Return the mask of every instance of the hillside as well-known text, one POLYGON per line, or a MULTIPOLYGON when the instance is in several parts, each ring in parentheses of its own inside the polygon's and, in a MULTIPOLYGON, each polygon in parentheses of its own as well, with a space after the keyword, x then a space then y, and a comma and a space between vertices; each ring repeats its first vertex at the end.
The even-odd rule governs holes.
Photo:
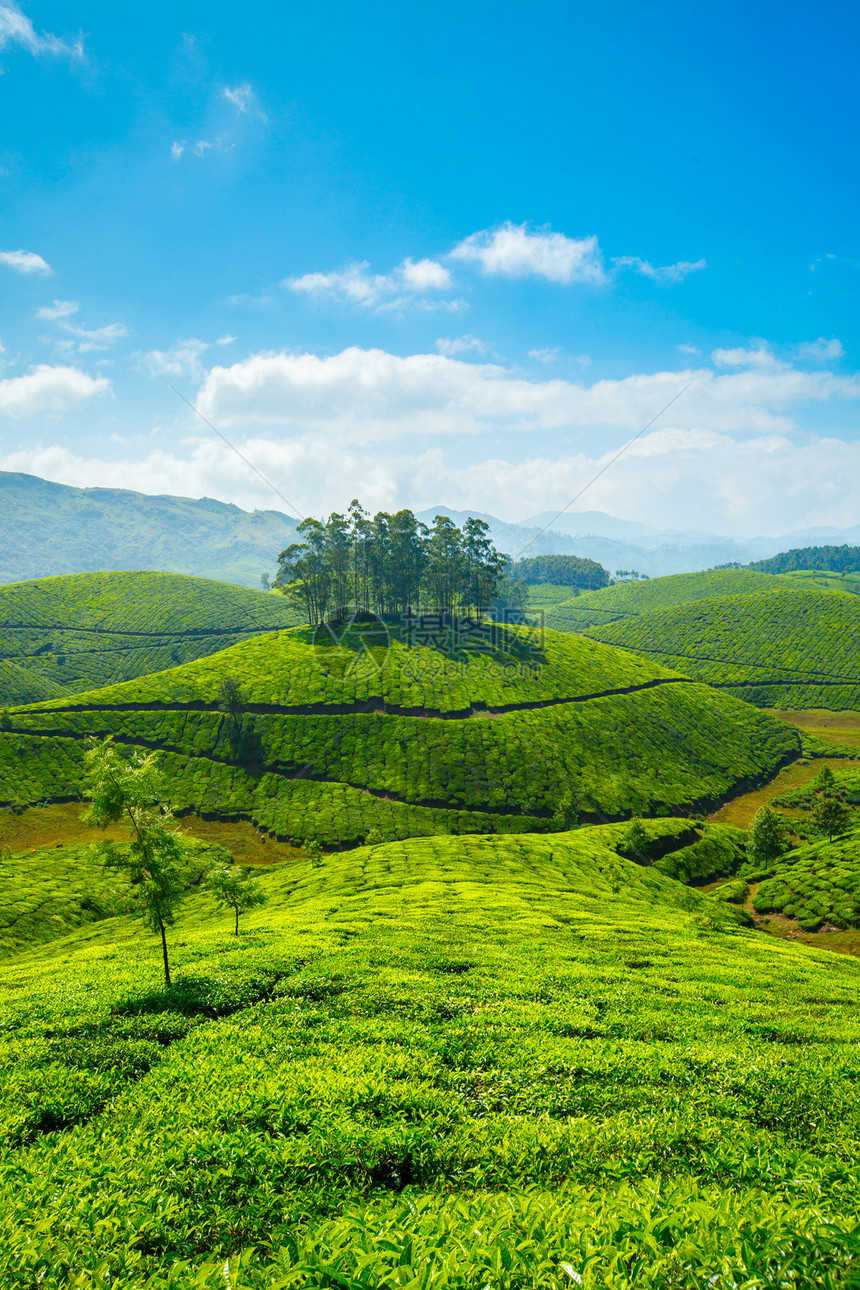
POLYGON ((65 689, 38 673, 0 658, 0 709, 38 702, 61 696, 65 693, 65 689))
POLYGON ((277 553, 292 541, 297 521, 276 511, 244 512, 234 505, 208 499, 148 495, 120 489, 68 487, 29 475, 0 472, 0 584, 54 575, 112 570, 165 570, 258 587, 261 573, 273 574, 277 553))
POLYGON ((556 630, 567 631, 580 631, 609 622, 655 612, 686 603, 716 596, 760 593, 782 589, 786 586, 784 578, 738 569, 681 574, 638 581, 626 581, 594 592, 585 592, 553 606, 547 611, 546 625, 556 630))
POLYGON ((754 907, 761 914, 777 913, 796 920, 805 931, 817 931, 824 923, 839 928, 860 927, 860 829, 855 828, 833 841, 821 840, 787 852, 765 870, 750 864, 740 870, 741 875, 758 884, 754 899, 754 907))
POLYGON ((788 586, 774 594, 722 596, 587 629, 589 635, 606 643, 633 650, 763 707, 849 709, 860 709, 860 602, 853 596, 788 586))
POLYGON ((772 573, 785 573, 791 571, 821 571, 837 573, 860 573, 860 545, 843 544, 838 546, 831 545, 796 548, 782 552, 768 559, 755 562, 748 567, 761 571, 772 573))
MULTIPOLYGON (((102 1284, 137 1290, 269 1290, 273 1287, 507 1287, 511 1290, 660 1286, 697 1290, 718 1275, 728 1285, 853 1287, 860 1248, 860 1173, 853 1144, 860 1133, 860 1032, 856 1012, 860 964, 742 929, 728 908, 618 854, 623 825, 552 836, 417 839, 259 871, 269 903, 245 918, 238 939, 203 888, 191 888, 172 933, 176 985, 161 989, 158 941, 129 916, 108 917, 48 944, 17 951, 0 969, 0 1057, 6 1075, 0 1100, 0 1277, 11 1290, 102 1284)), ((50 856, 13 857, 22 884, 40 888, 51 876, 50 856)), ((685 820, 649 823, 652 837, 684 831, 685 820)))
MULTIPOLYGON (((30 678, 17 681, 22 697, 0 698, 0 704, 32 702, 51 697, 51 685, 70 693, 128 679, 213 653, 251 635, 295 624, 300 616, 279 596, 250 591, 234 585, 174 574, 146 572, 117 572, 48 578, 0 587, 0 665, 7 663, 30 678)), ((6 684, 12 697, 17 683, 0 671, 0 686, 6 684)))
POLYGON ((584 816, 596 820, 636 813, 666 813, 719 799, 746 782, 757 782, 800 748, 796 732, 760 712, 653 663, 578 636, 549 633, 537 644, 524 629, 509 629, 483 651, 406 644, 394 638, 387 653, 377 638, 356 633, 337 648, 318 649, 308 628, 253 638, 216 655, 141 679, 11 713, 9 730, 0 737, 0 770, 5 801, 17 804, 77 794, 85 736, 112 734, 119 743, 164 749, 177 806, 223 817, 248 817, 279 837, 316 838, 329 845, 354 844, 375 829, 388 838, 443 832, 503 832, 550 829, 565 793, 575 793, 584 816), (230 677, 241 690, 230 713, 225 713, 221 688, 230 677))

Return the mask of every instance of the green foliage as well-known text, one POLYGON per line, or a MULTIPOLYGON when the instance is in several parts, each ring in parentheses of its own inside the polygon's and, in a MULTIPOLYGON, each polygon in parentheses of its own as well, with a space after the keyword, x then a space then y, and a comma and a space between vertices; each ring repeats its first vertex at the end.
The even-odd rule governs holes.
MULTIPOLYGON (((511 1290, 658 1286, 697 1290, 715 1276, 730 1284, 853 1287, 859 1256, 860 1031, 855 1007, 860 965, 848 956, 827 956, 743 929, 721 904, 617 855, 625 823, 562 835, 421 839, 332 855, 322 870, 299 858, 258 878, 269 898, 239 941, 213 927, 211 891, 189 892, 174 987, 159 989, 157 957, 130 917, 91 926, 0 968, 0 1281, 12 1290, 120 1287, 124 1290, 271 1290, 275 1287, 506 1287, 511 1290)), ((682 835, 690 821, 644 822, 651 838, 682 835)))
POLYGON ((575 770, 580 820, 659 814, 717 800, 739 782, 764 779, 797 744, 793 731, 767 715, 643 660, 578 636, 549 633, 535 640, 530 628, 497 628, 497 645, 479 650, 444 642, 439 649, 393 640, 382 665, 361 666, 361 632, 352 633, 320 663, 309 629, 259 637, 207 659, 137 681, 15 713, 14 730, 0 735, 0 768, 6 799, 17 805, 81 792, 82 743, 89 734, 112 735, 118 746, 161 749, 175 807, 252 820, 280 838, 318 837, 325 845, 356 843, 377 827, 390 839, 433 833, 527 832, 558 827, 554 819, 575 770), (220 702, 225 677, 242 687, 242 738, 249 726, 255 742, 253 756, 235 737, 220 702))
POLYGON ((560 631, 583 631, 592 627, 601 627, 611 622, 632 619, 702 599, 747 593, 759 595, 784 589, 787 584, 784 578, 743 570, 732 569, 673 575, 656 578, 617 583, 602 590, 582 593, 572 600, 549 607, 547 615, 547 626, 560 631))
POLYGON ((817 802, 813 810, 813 825, 816 831, 830 841, 847 829, 851 816, 851 812, 848 806, 838 798, 825 796, 817 802))
POLYGON ((819 570, 843 573, 860 572, 860 546, 844 544, 838 547, 834 545, 792 549, 765 560, 752 563, 748 568, 768 573, 780 574, 796 570, 819 570))
MULTIPOLYGON (((860 630, 860 601, 858 597, 799 588, 774 578, 783 589, 764 589, 764 594, 724 595, 601 625, 588 625, 588 634, 606 643, 639 652, 696 679, 730 691, 752 703, 766 707, 860 709, 860 683, 856 644, 860 630)), ((764 574, 747 574, 762 579, 764 574)))
POLYGON ((473 608, 479 615, 496 602, 509 558, 497 551, 488 537, 489 527, 485 521, 469 516, 461 531, 446 515, 437 515, 430 530, 406 508, 393 515, 380 511, 372 520, 354 499, 347 516, 333 513, 326 524, 308 517, 296 529, 301 541, 293 543, 278 555, 279 570, 274 585, 302 610, 309 623, 317 624, 329 617, 338 624, 356 613, 373 612, 380 615, 403 615, 426 606, 448 613, 468 614, 473 608))
POLYGON ((583 590, 596 590, 608 586, 609 576, 605 568, 594 560, 573 555, 541 555, 518 560, 510 569, 510 576, 529 585, 547 583, 583 590))
POLYGON ((711 895, 716 899, 739 904, 743 904, 750 896, 750 886, 743 878, 735 878, 712 891, 711 895))
POLYGON ((207 885, 219 907, 232 909, 235 915, 234 935, 239 936, 239 915, 261 906, 267 901, 265 894, 251 869, 225 865, 215 869, 207 875, 207 885))
POLYGON ((814 780, 782 794, 774 800, 774 805, 795 810, 812 811, 822 797, 834 797, 853 805, 860 805, 860 766, 853 765, 838 768, 835 773, 825 766, 814 780))
POLYGON ((620 849, 622 854, 632 861, 642 864, 648 862, 649 835, 641 820, 635 818, 629 826, 623 836, 620 849))
POLYGON ((122 572, 54 577, 0 587, 0 706, 33 703, 157 672, 209 655, 256 634, 296 624, 300 616, 286 607, 283 599, 229 584, 181 575, 150 572, 122 572))
POLYGON ((166 786, 154 753, 122 752, 108 739, 100 743, 92 742, 84 758, 85 773, 84 782, 90 805, 83 818, 87 824, 102 829, 118 823, 128 828, 129 842, 122 847, 111 841, 104 841, 94 846, 94 853, 109 868, 123 871, 133 885, 142 915, 152 931, 159 934, 162 942, 165 985, 171 984, 165 928, 174 924, 176 911, 186 892, 185 849, 171 813, 163 802, 166 786))
POLYGON ((749 854, 752 862, 761 867, 768 865, 789 848, 789 830, 783 818, 769 806, 763 806, 755 815, 750 832, 749 854))
POLYGON ((685 883, 732 875, 746 862, 749 833, 735 826, 709 823, 703 826, 702 834, 689 844, 679 849, 673 848, 670 853, 657 859, 654 864, 660 871, 685 883))
POLYGON ((321 845, 317 839, 313 838, 303 843, 303 850, 306 857, 314 867, 318 867, 322 864, 323 854, 321 845))
POLYGON ((741 870, 741 875, 753 881, 763 877, 754 899, 755 908, 762 913, 779 912, 796 919, 804 930, 817 930, 825 921, 840 929, 860 925, 860 833, 856 829, 832 842, 811 844, 796 849, 777 859, 763 875, 752 864, 741 870))

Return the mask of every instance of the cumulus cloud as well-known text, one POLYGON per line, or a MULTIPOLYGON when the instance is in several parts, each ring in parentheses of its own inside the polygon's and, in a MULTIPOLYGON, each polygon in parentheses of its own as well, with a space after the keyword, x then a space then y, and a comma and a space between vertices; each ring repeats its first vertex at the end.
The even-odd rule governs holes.
POLYGON ((0 263, 22 274, 30 274, 51 275, 53 271, 49 264, 38 254, 23 250, 0 252, 0 263))
POLYGON ((797 351, 799 358, 818 362, 836 361, 844 356, 844 349, 841 342, 835 338, 827 339, 820 337, 812 342, 805 342, 798 345, 797 351))
POLYGON ((823 371, 807 372, 777 362, 723 374, 711 370, 647 373, 586 384, 562 379, 526 380, 496 363, 467 363, 443 354, 394 355, 382 350, 351 347, 329 357, 281 352, 255 355, 230 367, 214 366, 200 388, 199 406, 215 423, 226 427, 253 424, 279 426, 298 432, 309 428, 366 443, 399 436, 473 435, 505 429, 545 431, 605 427, 633 430, 645 424, 695 376, 695 382, 672 411, 681 425, 747 433, 784 432, 795 428, 790 412, 805 403, 860 397, 860 379, 823 371))
POLYGON ((70 42, 49 33, 36 31, 31 21, 12 0, 0 0, 0 49, 14 45, 24 49, 35 57, 43 56, 66 57, 73 59, 82 59, 84 53, 82 35, 70 42))
POLYGON ((54 321, 65 319, 75 314, 79 307, 77 302, 57 300, 56 298, 50 306, 43 306, 37 310, 35 316, 40 319, 54 321))
MULTIPOLYGON (((431 292, 446 291, 451 287, 451 276, 449 270, 437 261, 425 259, 416 262, 408 258, 388 274, 372 274, 368 262, 355 263, 343 270, 326 273, 315 272, 288 279, 283 284, 293 291, 318 299, 330 299, 375 309, 393 309, 416 303, 417 298, 431 292)), ((458 308, 462 302, 419 300, 421 307, 458 308)))
POLYGON ((111 391, 111 382, 104 377, 92 378, 77 367, 42 365, 34 367, 25 375, 0 380, 0 414, 15 419, 41 413, 63 413, 75 410, 92 398, 107 394, 111 391))
POLYGON ((584 282, 599 285, 607 280, 597 237, 572 238, 548 229, 530 230, 527 224, 518 225, 508 222, 497 228, 479 231, 465 238, 450 253, 453 258, 464 262, 477 264, 485 275, 514 277, 537 276, 558 283, 584 282))
POLYGON ((706 259, 700 259, 695 262, 685 261, 679 261, 673 264, 661 266, 654 266, 647 260, 634 256, 614 257, 612 263, 617 269, 630 268, 639 274, 663 285, 674 285, 683 281, 689 275, 707 268, 706 259))

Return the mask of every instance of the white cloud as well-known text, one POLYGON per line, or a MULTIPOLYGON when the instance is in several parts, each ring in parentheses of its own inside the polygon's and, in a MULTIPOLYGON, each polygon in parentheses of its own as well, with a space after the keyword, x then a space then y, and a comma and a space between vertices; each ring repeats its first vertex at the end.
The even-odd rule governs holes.
POLYGON ((111 389, 110 381, 103 377, 93 378, 76 367, 43 365, 34 366, 26 375, 0 380, 0 414, 16 418, 42 413, 62 413, 74 410, 92 398, 109 393, 111 389))
POLYGON ((178 341, 174 347, 168 350, 154 350, 147 353, 135 355, 144 371, 151 375, 157 375, 177 377, 189 376, 195 379, 202 379, 204 374, 203 355, 214 346, 224 347, 234 343, 237 338, 231 335, 225 335, 212 342, 205 342, 195 337, 178 341))
POLYGON ((638 273, 652 280, 665 285, 673 285, 679 283, 690 274, 703 270, 707 267, 706 259, 700 259, 696 262, 680 261, 673 264, 662 266, 654 266, 648 261, 636 256, 613 257, 613 265, 617 268, 631 268, 638 273))
MULTIPOLYGON (((445 291, 452 285, 449 271, 437 261, 425 259, 416 262, 408 258, 388 274, 372 274, 368 262, 354 263, 344 270, 327 273, 311 273, 286 280, 283 285, 294 291, 318 299, 330 299, 376 309, 393 309, 416 303, 416 298, 430 292, 445 291)), ((420 301, 420 307, 458 308, 463 302, 451 301, 420 301)))
POLYGON ((513 277, 538 276, 554 282, 567 283, 578 281, 601 284, 607 281, 597 237, 572 238, 546 229, 530 231, 527 224, 518 225, 508 222, 500 227, 477 232, 462 240, 450 253, 453 258, 469 263, 478 264, 484 274, 513 277))
POLYGON ((439 353, 447 357, 455 357, 460 354, 469 353, 485 354, 490 349, 489 345, 472 335, 467 334, 459 337, 439 338, 436 342, 436 347, 439 353))
POLYGON ((96 329, 89 329, 73 326, 67 323, 60 323, 65 330, 78 338, 76 348, 79 353, 97 352, 106 350, 118 340, 127 336, 128 332, 124 325, 119 323, 112 323, 96 329))
POLYGON ((182 156, 186 147, 186 141, 175 141, 171 144, 170 153, 171 157, 175 160, 179 160, 182 156))
POLYGON ((711 355, 712 360, 716 365, 721 367, 774 368, 785 366, 779 362, 763 342, 757 342, 753 348, 738 347, 727 349, 715 349, 711 355))
POLYGON ((45 55, 78 59, 83 57, 83 37, 79 36, 74 42, 68 42, 48 33, 39 33, 35 30, 31 21, 21 10, 18 5, 8 0, 1 0, 0 5, 0 49, 10 45, 17 45, 35 56, 45 55))
MULTIPOLYGON (((860 522, 860 503, 854 483, 860 471, 860 445, 830 438, 798 446, 779 434, 743 441, 710 430, 667 428, 645 435, 587 491, 580 505, 652 524, 742 535, 775 534, 822 523, 845 527, 860 522)), ((437 447, 420 453, 407 450, 368 452, 348 443, 337 454, 316 434, 286 439, 263 434, 238 440, 241 450, 287 495, 311 515, 344 508, 355 495, 370 509, 410 506, 418 511, 443 499, 448 505, 513 518, 563 506, 606 464, 619 445, 615 442, 603 455, 578 452, 532 455, 519 460, 487 456, 465 467, 437 447)), ((0 470, 23 471, 73 485, 125 487, 151 493, 220 497, 246 507, 285 508, 221 442, 196 436, 169 451, 159 450, 122 459, 84 458, 59 445, 30 446, 0 456, 0 470)))
POLYGON ((76 302, 55 299, 52 305, 48 306, 44 306, 38 309, 35 316, 40 319, 55 321, 67 318, 77 312, 79 307, 76 302))
POLYGON ((818 362, 835 361, 844 356, 844 349, 841 342, 837 338, 828 339, 821 337, 814 341, 798 344, 797 351, 799 358, 818 362))
POLYGON ((677 350, 681 353, 694 356, 701 354, 701 350, 697 346, 690 344, 677 344, 677 350))
POLYGON ((235 107, 240 114, 244 115, 252 113, 264 121, 268 120, 261 110, 257 96, 250 83, 246 83, 232 87, 226 86, 223 91, 223 97, 235 107))
POLYGON ((430 290, 448 290, 451 285, 451 276, 449 270, 436 261, 426 258, 416 262, 408 258, 404 262, 399 271, 406 286, 417 292, 422 292, 430 290))
POLYGON ((5 265, 19 273, 26 274, 36 273, 42 275, 51 275, 53 271, 48 263, 38 254, 23 250, 0 252, 0 264, 5 265))
POLYGON ((514 375, 500 364, 463 362, 441 354, 418 354, 402 357, 377 349, 350 348, 326 358, 312 354, 262 353, 228 367, 214 366, 199 391, 199 405, 214 422, 225 427, 253 424, 283 427, 297 434, 309 429, 364 443, 405 436, 471 435, 502 430, 570 431, 600 427, 639 430, 695 376, 695 382, 671 412, 678 425, 724 432, 761 433, 784 432, 795 428, 790 411, 807 403, 860 397, 860 377, 840 377, 826 371, 808 372, 775 362, 727 374, 710 370, 634 374, 619 380, 600 380, 590 385, 561 379, 528 380, 514 375))
POLYGON ((549 364, 557 361, 561 352, 561 347, 557 346, 552 348, 541 348, 530 350, 527 356, 543 364, 549 364))

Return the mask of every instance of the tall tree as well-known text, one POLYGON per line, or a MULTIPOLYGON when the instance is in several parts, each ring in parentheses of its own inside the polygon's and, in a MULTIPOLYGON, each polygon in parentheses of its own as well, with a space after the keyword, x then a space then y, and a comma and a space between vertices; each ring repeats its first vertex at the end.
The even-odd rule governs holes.
POLYGON ((764 806, 757 813, 752 823, 750 843, 750 851, 754 862, 762 864, 769 864, 787 849, 789 841, 788 829, 783 819, 770 806, 764 806))
POLYGON ((83 817, 85 823, 103 829, 112 824, 123 824, 130 838, 123 847, 107 840, 95 845, 94 850, 107 866, 125 872, 133 885, 145 921, 161 938, 165 986, 171 985, 166 929, 174 923, 176 909, 184 898, 186 885, 184 866, 186 848, 172 814, 165 802, 166 783, 157 766, 157 753, 121 752, 107 739, 100 743, 94 741, 85 755, 85 782, 91 805, 83 817))

